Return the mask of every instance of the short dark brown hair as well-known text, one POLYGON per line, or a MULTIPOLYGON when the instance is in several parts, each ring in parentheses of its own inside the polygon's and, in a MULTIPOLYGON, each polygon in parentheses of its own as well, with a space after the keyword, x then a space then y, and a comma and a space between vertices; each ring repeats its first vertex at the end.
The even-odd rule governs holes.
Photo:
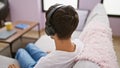
MULTIPOLYGON (((69 6, 63 6, 57 9, 51 17, 50 20, 51 23, 49 24, 52 24, 53 28, 54 28, 55 32, 57 35, 59 39, 66 39, 70 38, 73 32, 76 28, 78 24, 79 20, 78 15, 74 8, 72 6, 68 5, 69 6)), ((59 5, 57 4, 52 6, 51 6, 46 13, 46 17, 48 15, 51 10, 57 6, 59 5)))

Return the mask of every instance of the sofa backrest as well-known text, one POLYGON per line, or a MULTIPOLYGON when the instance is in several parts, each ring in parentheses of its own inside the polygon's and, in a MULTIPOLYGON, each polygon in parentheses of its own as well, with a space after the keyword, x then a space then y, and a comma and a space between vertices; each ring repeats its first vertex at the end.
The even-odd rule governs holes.
MULTIPOLYGON (((99 3, 98 3, 89 14, 88 19, 87 17, 86 26, 89 22, 94 21, 94 22, 107 23, 109 26, 109 21, 105 10, 103 5, 99 3)), ((101 68, 98 66, 99 65, 90 61, 84 60, 80 61, 79 61, 72 67, 75 68, 101 68)), ((93 25, 94 25, 94 24, 93 23, 93 25)))
POLYGON ((93 21, 93 20, 98 22, 98 21, 102 23, 107 23, 109 26, 109 21, 107 15, 107 14, 104 7, 101 3, 98 3, 93 9, 90 13, 87 19, 86 24, 92 21, 93 21))
MULTIPOLYGON (((100 34, 100 32, 98 33, 99 32, 91 33, 91 35, 89 35, 87 34, 87 30, 90 30, 88 29, 88 26, 85 27, 85 29, 86 31, 84 31, 84 36, 81 37, 84 38, 84 40, 87 40, 87 41, 84 41, 84 43, 90 44, 85 46, 85 48, 82 54, 81 54, 80 60, 84 60, 84 61, 87 61, 87 63, 82 61, 78 61, 73 68, 85 68, 86 67, 86 68, 93 68, 93 67, 89 67, 89 65, 88 64, 92 64, 88 62, 88 61, 95 62, 93 64, 95 64, 94 66, 96 65, 96 62, 98 67, 100 66, 104 68, 118 68, 117 61, 116 61, 116 56, 113 49, 113 46, 111 44, 112 41, 111 41, 111 37, 112 37, 111 30, 109 29, 110 24, 109 23, 108 17, 104 8, 104 6, 102 4, 99 3, 99 4, 98 3, 90 13, 88 17, 87 22, 86 22, 86 25, 89 25, 90 22, 90 27, 89 28, 91 27, 92 28, 92 27, 99 27, 95 25, 98 24, 101 25, 100 27, 102 28, 102 25, 103 25, 103 29, 106 29, 106 31, 104 31, 103 32, 101 31, 101 34, 100 34), (102 42, 103 44, 100 44, 100 47, 99 47, 99 45, 97 44, 97 46, 94 46, 94 45, 96 45, 96 43, 101 43, 102 42), (94 37, 93 39, 88 38, 88 36, 91 36, 91 38, 94 37), (94 41, 97 40, 97 38, 99 38, 99 40, 98 41, 94 41), (93 46, 90 46, 90 45, 92 43, 93 46), (105 34, 105 32, 109 32, 105 34), (93 48, 89 48, 89 46, 93 48), (100 61, 104 61, 104 62, 100 62, 100 61), (106 28, 107 28, 108 25, 108 30, 106 28), (106 28, 104 28, 104 25, 106 28), (93 35, 93 34, 96 34, 96 35, 93 35), (98 51, 95 51, 95 49, 98 51), (98 36, 97 33, 99 34, 98 36), (92 40, 92 41, 90 41, 90 40, 92 40), (101 51, 103 51, 103 53, 101 51), (110 56, 109 58, 108 56, 110 56), (104 57, 103 59, 102 57, 104 57), (84 65, 85 67, 83 67, 84 65), (86 67, 87 65, 88 67, 86 67), (102 35, 104 35, 102 36, 102 35), (87 37, 85 38, 85 37, 87 37), (102 37, 100 38, 100 37, 102 37), (106 39, 106 38, 108 38, 106 39), (89 42, 91 42, 89 43, 89 42), (106 43, 107 42, 107 44, 106 43), (110 42, 108 43, 108 42, 110 42), (102 48, 104 48, 102 49, 102 48), (105 50, 107 50, 105 51, 105 50), (95 53, 95 52, 97 52, 95 53), (87 54, 89 54, 87 55, 87 54), (98 54, 96 55, 96 54, 98 54), (111 55, 113 55, 111 56, 111 55), (113 57, 113 56, 115 56, 113 57), (105 64, 104 63, 105 62, 105 64), (105 65, 105 64, 107 64, 105 65), (98 65, 100 65, 98 66, 98 65), (100 35, 101 35, 101 36, 100 35), (87 39, 86 38, 87 38, 87 39), (88 40, 89 39, 89 40, 88 40), (105 39, 105 40, 104 39, 105 39), (89 42, 88 41, 89 41, 89 42), (104 44, 105 43, 105 44, 104 44), (106 48, 107 47, 107 48, 106 48), (100 48, 101 48, 101 49, 100 48), (98 53, 99 53, 99 54, 98 53), (101 59, 100 58, 101 58, 101 59), (106 58, 107 58, 107 59, 106 58), (81 66, 82 66, 82 67, 81 66)), ((91 32, 96 30, 91 30, 91 32)), ((97 29, 97 28, 93 28, 93 29, 97 29)), ((95 68, 97 68, 96 66, 95 68)), ((102 29, 101 29, 102 30, 102 29)), ((83 34, 83 33, 82 34, 83 34)))
POLYGON ((81 9, 79 10, 80 9, 76 10, 78 14, 79 18, 79 22, 78 25, 76 29, 76 31, 82 31, 84 27, 86 21, 89 13, 89 10, 83 10, 81 9))

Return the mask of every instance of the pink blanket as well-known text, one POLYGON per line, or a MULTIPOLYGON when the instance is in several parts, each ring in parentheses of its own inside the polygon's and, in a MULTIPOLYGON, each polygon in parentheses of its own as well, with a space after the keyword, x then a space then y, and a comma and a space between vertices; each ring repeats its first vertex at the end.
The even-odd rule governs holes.
POLYGON ((119 68, 118 65, 116 56, 113 46, 112 37, 112 33, 111 29, 107 23, 103 23, 97 22, 98 23, 94 22, 91 22, 87 24, 80 36, 80 38, 83 42, 85 46, 82 53, 79 57, 80 60, 86 60, 91 61, 99 65, 100 67, 101 68, 119 68))

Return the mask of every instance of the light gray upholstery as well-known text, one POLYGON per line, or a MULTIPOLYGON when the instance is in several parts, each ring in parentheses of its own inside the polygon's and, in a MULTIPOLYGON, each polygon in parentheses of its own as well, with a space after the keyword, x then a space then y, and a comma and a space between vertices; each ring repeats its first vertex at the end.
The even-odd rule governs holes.
POLYGON ((79 61, 72 67, 75 68, 100 68, 98 65, 92 62, 88 61, 79 61))
POLYGON ((87 19, 89 12, 88 10, 76 10, 79 16, 79 21, 78 25, 76 29, 78 31, 82 31, 85 25, 85 23, 87 19))
POLYGON ((17 61, 17 60, 7 57, 0 55, 0 68, 9 68, 7 67, 11 64, 15 64, 19 66, 18 62, 17 61))

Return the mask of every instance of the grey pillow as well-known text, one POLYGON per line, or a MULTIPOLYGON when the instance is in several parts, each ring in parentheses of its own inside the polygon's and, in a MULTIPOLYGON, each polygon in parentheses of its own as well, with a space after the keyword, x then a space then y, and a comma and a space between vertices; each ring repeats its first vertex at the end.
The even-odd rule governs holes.
POLYGON ((76 29, 78 31, 82 31, 86 21, 89 11, 87 10, 76 10, 79 16, 79 23, 76 29))
POLYGON ((93 9, 90 13, 87 19, 86 24, 92 21, 97 22, 103 23, 107 23, 109 26, 109 21, 104 7, 101 3, 98 3, 93 9))

